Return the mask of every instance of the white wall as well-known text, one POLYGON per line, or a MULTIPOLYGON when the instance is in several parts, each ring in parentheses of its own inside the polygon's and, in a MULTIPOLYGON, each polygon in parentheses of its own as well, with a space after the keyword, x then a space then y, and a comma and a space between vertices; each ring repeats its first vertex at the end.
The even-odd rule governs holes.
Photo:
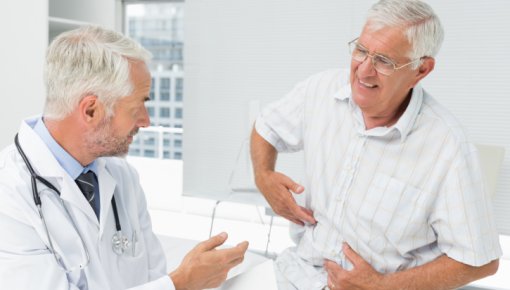
POLYGON ((44 56, 48 37, 48 4, 47 0, 28 1, 24 0, 2 1, 0 12, 0 33, 2 40, 0 47, 0 53, 2 60, 0 67, 0 90, 2 101, 0 108, 1 121, 0 126, 0 149, 8 144, 13 142, 14 135, 18 130, 20 122, 23 118, 37 113, 41 110, 44 100, 43 71, 44 56))
POLYGON ((48 35, 54 36, 63 30, 75 28, 78 23, 96 23, 106 27, 121 29, 118 25, 121 21, 116 21, 116 16, 119 12, 120 0, 39 0, 35 1, 18 0, 14 1, 3 1, 0 10, 0 35, 2 35, 2 45, 0 45, 0 55, 2 55, 2 63, 0 67, 0 89, 3 103, 0 107, 1 120, 0 125, 0 149, 11 143, 22 119, 33 115, 40 114, 44 105, 45 91, 43 80, 44 59, 48 41, 48 35), (49 16, 63 19, 63 22, 51 21, 49 30, 49 16))

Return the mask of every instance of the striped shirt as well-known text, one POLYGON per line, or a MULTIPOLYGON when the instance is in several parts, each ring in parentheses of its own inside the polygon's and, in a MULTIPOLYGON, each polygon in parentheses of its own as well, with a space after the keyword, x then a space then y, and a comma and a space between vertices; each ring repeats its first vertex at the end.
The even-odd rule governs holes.
POLYGON ((470 143, 457 120, 418 85, 413 90, 410 103, 395 125, 366 130, 360 108, 352 101, 348 70, 331 70, 313 76, 296 86, 288 95, 266 107, 256 122, 256 131, 280 152, 304 151, 305 160, 304 205, 313 211, 317 224, 302 227, 292 224, 290 233, 296 237, 296 246, 285 251, 278 257, 276 264, 280 272, 299 289, 320 289, 326 285, 326 274, 322 268, 325 258, 335 261, 347 270, 353 268, 342 252, 342 243, 346 242, 380 273, 388 273, 408 269, 427 263, 444 254, 457 261, 474 266, 484 265, 502 255, 490 199, 485 191, 476 147, 470 143))

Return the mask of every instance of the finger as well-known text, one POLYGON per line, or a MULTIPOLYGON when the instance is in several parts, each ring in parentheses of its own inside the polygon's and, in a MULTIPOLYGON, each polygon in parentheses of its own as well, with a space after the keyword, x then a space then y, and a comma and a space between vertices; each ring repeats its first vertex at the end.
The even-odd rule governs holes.
POLYGON ((217 250, 215 253, 218 256, 224 257, 226 263, 230 263, 235 260, 241 258, 243 258, 249 244, 246 240, 235 247, 217 250))
POLYGON ((327 277, 327 284, 330 289, 331 287, 332 283, 333 285, 331 277, 329 274, 327 277))
POLYGON ((304 222, 299 219, 298 219, 291 215, 284 215, 286 216, 282 216, 284 217, 290 221, 298 225, 303 226, 304 226, 304 222))
POLYGON ((249 245, 249 242, 248 241, 244 241, 242 242, 237 245, 236 244, 236 248, 240 249, 241 253, 243 253, 244 256, 244 254, 247 250, 249 245))
POLYGON ((272 206, 273 211, 277 214, 296 224, 303 226, 304 222, 297 216, 296 215, 293 209, 298 207, 294 199, 288 190, 284 190, 285 194, 280 196, 280 200, 278 202, 279 206, 273 205, 272 206))
POLYGON ((324 267, 328 273, 333 273, 345 271, 342 267, 335 262, 330 260, 326 259, 324 263, 324 267))
POLYGON ((296 218, 304 222, 311 224, 315 224, 316 222, 315 218, 313 216, 310 211, 305 210, 304 208, 296 204, 293 204, 292 208, 291 206, 291 211, 294 215, 294 218, 296 218))
POLYGON ((313 215, 313 211, 304 207, 300 206, 298 206, 299 210, 299 212, 302 214, 298 217, 302 220, 311 224, 316 224, 317 222, 313 215))
POLYGON ((363 263, 366 263, 364 259, 355 252, 347 243, 343 243, 343 248, 342 246, 343 252, 344 254, 349 261, 355 266, 357 266, 363 263))
POLYGON ((196 246, 196 248, 202 251, 208 251, 213 249, 223 244, 226 240, 228 236, 227 233, 223 232, 209 239, 200 243, 196 246))
POLYGON ((304 211, 313 216, 313 211, 310 209, 303 207, 301 207, 304 211))
POLYGON ((328 275, 327 274, 328 280, 328 285, 331 289, 336 288, 332 285, 338 286, 339 285, 335 282, 340 275, 342 275, 342 272, 345 271, 341 266, 334 262, 326 259, 324 263, 324 267, 328 275))
POLYGON ((283 174, 279 174, 282 178, 282 183, 286 188, 294 193, 300 194, 301 193, 304 191, 304 187, 301 185, 295 182, 289 177, 283 174))
POLYGON ((231 261, 230 264, 230 268, 232 268, 238 265, 244 261, 244 255, 236 259, 231 261))
POLYGON ((291 189, 293 193, 300 194, 303 192, 304 192, 304 187, 302 185, 295 183, 292 188, 293 189, 291 189))

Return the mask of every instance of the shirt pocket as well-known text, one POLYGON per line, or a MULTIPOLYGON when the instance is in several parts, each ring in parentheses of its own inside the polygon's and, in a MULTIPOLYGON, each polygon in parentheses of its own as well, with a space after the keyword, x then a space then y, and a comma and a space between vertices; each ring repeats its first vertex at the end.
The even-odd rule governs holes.
POLYGON ((368 235, 369 239, 365 241, 374 251, 380 253, 391 248, 395 249, 403 255, 414 248, 420 247, 417 243, 417 233, 425 229, 427 221, 427 207, 424 203, 424 195, 421 190, 393 177, 378 173, 368 188, 365 200, 361 206, 359 212, 359 218, 364 228, 368 230, 368 235))

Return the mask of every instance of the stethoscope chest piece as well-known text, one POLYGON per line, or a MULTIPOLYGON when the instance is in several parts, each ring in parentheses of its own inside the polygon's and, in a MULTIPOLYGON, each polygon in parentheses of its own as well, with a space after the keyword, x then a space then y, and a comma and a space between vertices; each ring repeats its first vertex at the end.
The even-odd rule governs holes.
POLYGON ((121 255, 129 248, 130 244, 130 242, 127 237, 123 235, 121 231, 117 231, 112 237, 112 248, 115 253, 119 255, 121 255))

